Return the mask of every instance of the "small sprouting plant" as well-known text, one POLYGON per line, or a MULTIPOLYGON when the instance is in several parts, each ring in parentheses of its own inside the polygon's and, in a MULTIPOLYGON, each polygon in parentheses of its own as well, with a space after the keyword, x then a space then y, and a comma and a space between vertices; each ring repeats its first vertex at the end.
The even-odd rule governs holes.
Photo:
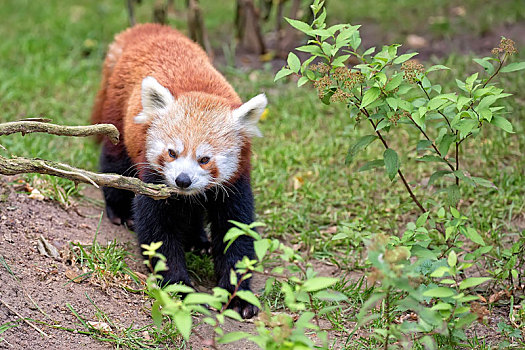
POLYGON ((138 286, 142 283, 135 273, 128 267, 125 258, 132 255, 115 240, 108 242, 107 246, 102 246, 97 240, 102 218, 102 214, 101 216, 91 245, 83 245, 79 243, 70 242, 70 250, 72 255, 72 259, 79 263, 85 272, 71 279, 77 282, 85 279, 90 278, 95 282, 102 285, 103 288, 108 285, 113 284, 119 285, 129 291, 136 291, 138 286))
MULTIPOLYGON (((192 315, 200 317, 201 321, 214 328, 215 336, 211 339, 200 339, 204 344, 216 349, 221 344, 233 342, 242 339, 248 339, 264 349, 292 349, 296 346, 314 348, 315 342, 311 339, 313 334, 327 346, 327 331, 320 328, 319 316, 336 311, 337 303, 347 299, 342 293, 327 290, 338 282, 338 278, 318 276, 311 266, 293 249, 275 239, 264 239, 254 230, 260 223, 248 225, 232 221, 235 226, 229 230, 224 239, 228 248, 235 239, 242 235, 248 235, 254 238, 254 245, 257 259, 251 260, 246 257, 236 265, 236 270, 231 272, 230 281, 234 288, 232 294, 223 288, 215 287, 210 294, 197 292, 185 285, 176 284, 160 287, 162 279, 160 272, 167 268, 164 256, 156 252, 162 243, 160 242, 142 246, 147 257, 145 263, 152 271, 147 280, 148 294, 155 300, 152 306, 152 316, 156 325, 161 326, 165 317, 172 321, 186 341, 190 337, 193 324, 192 315), (241 282, 255 274, 261 274, 267 277, 265 290, 268 294, 277 282, 283 294, 283 301, 287 311, 301 314, 297 319, 288 313, 271 314, 269 304, 262 304, 255 294, 249 291, 239 289, 241 282), (244 331, 225 333, 222 327, 227 317, 242 322, 241 316, 234 310, 227 308, 236 296, 260 308, 261 312, 255 323, 257 334, 251 334, 244 331)), ((195 332, 196 337, 203 337, 195 332)))

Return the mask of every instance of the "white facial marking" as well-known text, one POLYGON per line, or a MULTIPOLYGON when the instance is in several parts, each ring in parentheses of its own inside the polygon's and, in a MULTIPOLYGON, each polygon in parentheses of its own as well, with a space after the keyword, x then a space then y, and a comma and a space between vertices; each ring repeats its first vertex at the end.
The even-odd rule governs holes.
POLYGON ((227 181, 234 175, 238 168, 239 163, 240 149, 239 147, 236 147, 224 152, 217 154, 214 158, 217 166, 219 170, 219 174, 217 180, 220 183, 227 181))
POLYGON ((147 161, 152 164, 157 164, 157 160, 160 155, 166 151, 166 145, 162 140, 158 139, 148 139, 147 145, 146 156, 147 161))
POLYGON ((181 140, 179 139, 175 139, 174 141, 175 143, 174 150, 176 150, 179 154, 183 152, 184 150, 184 146, 181 140))
POLYGON ((202 143, 204 144, 199 145, 196 150, 196 156, 197 160, 202 157, 208 157, 212 158, 213 154, 213 147, 210 145, 206 143, 202 143))
POLYGON ((165 167, 165 178, 170 185, 177 187, 176 182, 177 177, 182 173, 186 173, 191 179, 191 185, 184 189, 184 193, 191 194, 204 191, 208 184, 211 178, 208 172, 200 167, 196 160, 191 155, 186 157, 180 157, 169 163, 165 167))

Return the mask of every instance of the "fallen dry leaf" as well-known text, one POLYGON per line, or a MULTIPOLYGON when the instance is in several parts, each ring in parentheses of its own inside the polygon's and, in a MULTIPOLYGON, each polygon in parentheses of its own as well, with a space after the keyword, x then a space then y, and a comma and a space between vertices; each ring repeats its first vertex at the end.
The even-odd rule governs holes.
POLYGON ((510 297, 510 292, 506 290, 502 290, 498 292, 491 295, 489 298, 488 302, 492 304, 493 303, 500 300, 501 299, 505 296, 510 297))
POLYGON ((81 283, 84 279, 83 274, 77 270, 71 269, 69 269, 65 271, 65 276, 70 280, 76 283, 81 283))
POLYGON ((111 332, 111 328, 110 325, 104 322, 92 321, 87 321, 88 324, 93 328, 101 332, 105 333, 109 333, 111 332))
POLYGON ((325 229, 321 230, 320 229, 320 233, 327 234, 335 234, 337 231, 337 227, 338 226, 334 225, 332 226, 331 226, 325 229))
POLYGON ((37 248, 40 254, 49 257, 51 257, 57 260, 60 260, 60 254, 58 249, 47 241, 41 234, 37 241, 37 248))
POLYGON ((45 198, 38 189, 34 188, 33 190, 32 188, 30 195, 29 193, 29 198, 39 200, 44 200, 45 198))
POLYGON ((303 186, 304 182, 304 180, 302 176, 297 175, 293 177, 293 186, 294 190, 298 190, 299 188, 303 186))
POLYGON ((478 322, 482 322, 490 313, 490 311, 484 306, 477 302, 473 302, 469 305, 471 306, 471 311, 475 314, 477 315, 478 322))

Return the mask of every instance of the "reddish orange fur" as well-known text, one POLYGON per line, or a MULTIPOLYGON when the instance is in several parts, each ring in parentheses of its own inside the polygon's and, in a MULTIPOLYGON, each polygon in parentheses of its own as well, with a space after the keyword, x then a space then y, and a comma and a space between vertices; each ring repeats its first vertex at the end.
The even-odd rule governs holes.
MULTIPOLYGON (((169 27, 156 24, 142 24, 126 30, 115 37, 115 41, 111 44, 103 66, 103 73, 101 86, 96 98, 92 114, 92 123, 110 123, 115 125, 121 134, 121 142, 113 147, 107 141, 106 146, 117 155, 124 147, 134 164, 145 162, 145 140, 148 124, 136 124, 133 119, 142 110, 141 101, 141 83, 146 76, 153 76, 158 82, 169 90, 175 98, 188 94, 201 95, 200 104, 196 108, 216 108, 218 102, 224 108, 235 109, 243 103, 229 83, 212 65, 205 52, 195 43, 177 31, 169 27), (212 100, 207 93, 215 96, 212 100)), ((250 141, 246 137, 241 152, 241 159, 239 169, 235 177, 250 171, 250 141)), ((210 143, 220 144, 220 140, 209 140, 210 143)), ((165 157, 163 161, 170 161, 165 157)))

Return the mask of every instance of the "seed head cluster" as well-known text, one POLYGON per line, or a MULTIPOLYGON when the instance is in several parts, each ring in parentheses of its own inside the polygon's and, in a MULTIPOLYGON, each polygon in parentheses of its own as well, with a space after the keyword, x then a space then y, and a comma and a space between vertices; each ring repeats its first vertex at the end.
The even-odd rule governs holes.
POLYGON ((515 46, 515 42, 513 40, 505 38, 502 38, 500 42, 499 47, 495 48, 492 49, 491 53, 495 56, 497 56, 502 53, 505 53, 509 55, 512 55, 518 52, 515 46))
POLYGON ((330 97, 331 102, 345 102, 353 96, 352 94, 345 91, 339 88, 335 91, 335 93, 330 97))
POLYGON ((325 74, 329 72, 330 71, 330 67, 328 64, 321 62, 318 63, 313 65, 312 64, 311 69, 314 71, 316 71, 322 74, 325 74))
POLYGON ((324 76, 314 82, 314 87, 317 89, 319 98, 322 99, 326 94, 326 89, 333 85, 333 82, 328 75, 324 75, 324 76))
POLYGON ((411 60, 404 62, 401 67, 401 69, 404 73, 404 79, 410 83, 417 83, 419 74, 423 74, 425 72, 424 67, 422 64, 418 63, 418 61, 414 60, 411 60))

